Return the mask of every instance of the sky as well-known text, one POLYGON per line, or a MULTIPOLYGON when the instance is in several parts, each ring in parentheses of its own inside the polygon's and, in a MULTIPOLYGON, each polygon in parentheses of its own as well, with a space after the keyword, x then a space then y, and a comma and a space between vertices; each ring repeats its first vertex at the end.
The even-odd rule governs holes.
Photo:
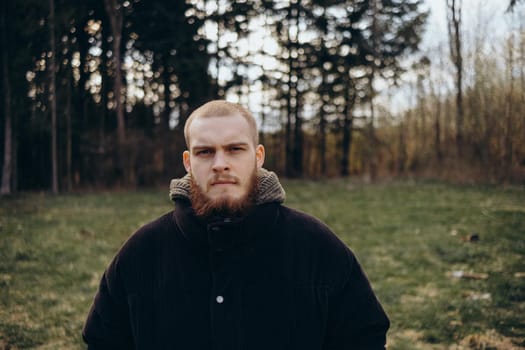
MULTIPOLYGON (((516 25, 516 16, 520 13, 525 17, 525 4, 518 5, 513 15, 506 12, 509 0, 455 0, 462 4, 464 50, 468 53, 469 47, 477 40, 482 42, 488 52, 499 54, 498 50, 501 50, 499 38, 503 37, 508 34, 512 27, 516 25)), ((430 57, 434 65, 439 59, 447 71, 443 71, 444 81, 448 80, 451 85, 453 70, 449 57, 449 53, 446 11, 446 0, 425 0, 425 7, 430 10, 421 47, 422 53, 430 57)), ((412 105, 413 94, 410 90, 410 84, 404 84, 399 88, 391 88, 379 82, 377 89, 383 93, 376 102, 381 103, 394 114, 398 113, 412 105)), ((261 104, 261 100, 267 98, 259 93, 259 87, 254 86, 254 91, 249 94, 250 105, 253 105, 252 109, 257 113, 261 104)), ((253 42, 273 42, 260 37, 253 42)), ((410 81, 414 76, 406 75, 406 81, 410 81)), ((215 29, 211 28, 207 30, 213 34, 215 29)), ((235 100, 237 96, 233 94, 231 98, 235 100)), ((265 34, 261 31, 257 31, 261 35, 265 34)))
MULTIPOLYGON (((508 32, 513 15, 506 12, 509 0, 457 0, 462 2, 463 29, 467 38, 479 34, 487 34, 492 40, 494 36, 500 36, 508 32), (479 33, 480 29, 487 33, 479 33)), ((423 43, 423 48, 431 48, 435 44, 447 41, 446 0, 425 0, 426 7, 430 9, 430 13, 423 43)), ((518 10, 523 10, 524 5, 518 5, 515 12, 517 16, 518 10)))
MULTIPOLYGON (((513 13, 506 12, 509 0, 456 0, 462 2, 462 24, 463 54, 467 58, 475 42, 481 42, 484 50, 487 54, 503 57, 501 38, 506 36, 519 25, 519 16, 525 17, 525 4, 518 4, 513 13)), ((421 46, 422 53, 426 55, 431 59, 433 72, 440 72, 436 65, 440 64, 446 71, 441 71, 445 89, 451 89, 454 71, 449 56, 449 46, 447 28, 446 0, 425 0, 425 6, 430 12, 421 46)), ((386 87, 387 94, 383 93, 378 102, 384 104, 393 114, 397 114, 412 105, 414 97, 409 84, 407 83, 394 91, 386 87)), ((405 75, 405 82, 415 79, 414 75, 405 75)), ((464 62, 467 66, 469 61, 465 58, 464 62)), ((525 21, 522 20, 522 25, 525 25, 525 21)))

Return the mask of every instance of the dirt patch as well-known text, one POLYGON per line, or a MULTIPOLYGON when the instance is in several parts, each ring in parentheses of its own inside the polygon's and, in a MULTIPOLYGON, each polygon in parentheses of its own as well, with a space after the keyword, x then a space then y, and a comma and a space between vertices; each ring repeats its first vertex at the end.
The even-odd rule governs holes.
POLYGON ((469 335, 460 341, 460 343, 456 346, 451 348, 451 350, 517 350, 524 348, 517 345, 516 346, 516 342, 523 342, 525 339, 513 339, 502 335, 498 333, 494 330, 490 330, 482 334, 475 334, 469 335))

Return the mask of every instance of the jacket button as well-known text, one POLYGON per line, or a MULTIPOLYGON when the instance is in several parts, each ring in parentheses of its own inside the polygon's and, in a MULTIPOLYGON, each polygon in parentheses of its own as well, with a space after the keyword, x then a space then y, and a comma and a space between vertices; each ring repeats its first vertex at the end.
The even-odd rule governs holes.
POLYGON ((216 297, 216 301, 217 303, 221 304, 225 301, 224 300, 223 296, 220 296, 220 295, 216 297))

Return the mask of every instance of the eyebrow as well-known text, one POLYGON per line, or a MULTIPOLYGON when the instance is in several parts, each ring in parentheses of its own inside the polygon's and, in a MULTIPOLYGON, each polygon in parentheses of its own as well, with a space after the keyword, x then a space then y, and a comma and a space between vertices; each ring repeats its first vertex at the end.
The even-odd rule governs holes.
MULTIPOLYGON (((233 142, 235 143, 230 143, 225 145, 221 145, 220 147, 225 148, 239 146, 246 146, 250 145, 246 142, 233 142)), ((202 149, 215 148, 215 146, 211 145, 197 145, 190 148, 193 150, 198 149, 202 149)))

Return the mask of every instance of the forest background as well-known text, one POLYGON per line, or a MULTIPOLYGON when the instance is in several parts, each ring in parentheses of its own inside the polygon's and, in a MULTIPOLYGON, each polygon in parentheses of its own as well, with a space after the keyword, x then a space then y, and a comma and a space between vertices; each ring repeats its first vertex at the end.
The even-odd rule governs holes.
POLYGON ((436 40, 435 46, 421 49, 421 40, 428 27, 428 8, 422 0, 303 0, 278 1, 268 0, 105 1, 22 0, 3 1, 0 15, 1 79, 0 117, 2 176, 2 195, 24 190, 50 190, 55 193, 87 188, 105 188, 167 185, 167 180, 185 173, 179 157, 185 147, 181 128, 192 110, 209 99, 223 98, 249 106, 257 118, 268 156, 266 166, 284 176, 313 178, 357 175, 369 179, 397 176, 429 177, 464 182, 525 182, 525 10, 523 1, 508 0, 494 10, 505 17, 506 29, 500 36, 490 36, 490 20, 480 7, 467 6, 459 0, 443 0, 445 40, 436 40), (465 22, 465 13, 477 21, 465 22))

